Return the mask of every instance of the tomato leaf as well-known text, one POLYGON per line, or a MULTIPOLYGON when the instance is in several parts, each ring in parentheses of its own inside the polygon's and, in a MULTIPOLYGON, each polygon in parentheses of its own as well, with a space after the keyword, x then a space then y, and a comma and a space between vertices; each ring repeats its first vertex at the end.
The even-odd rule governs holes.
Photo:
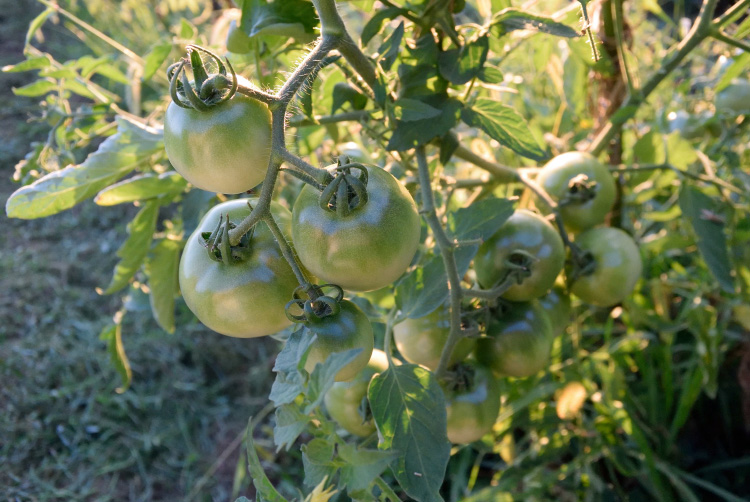
POLYGON ((461 85, 467 83, 481 72, 486 61, 489 50, 489 37, 485 35, 472 42, 466 44, 459 48, 447 50, 439 53, 438 60, 438 65, 440 73, 444 78, 454 84, 461 85))
POLYGON ((338 469, 333 461, 334 451, 334 444, 321 438, 315 438, 301 446, 303 465, 305 473, 304 484, 310 487, 316 486, 327 477, 332 478, 338 469))
POLYGON ((12 89, 14 95, 28 97, 38 97, 57 90, 58 86, 56 81, 48 79, 40 79, 21 87, 12 89))
POLYGON ((429 258, 427 262, 413 270, 397 284, 395 295, 396 303, 403 316, 411 318, 418 318, 427 315, 444 303, 448 296, 447 277, 441 255, 435 255, 429 258))
POLYGON ((22 72, 46 68, 52 65, 48 55, 42 55, 44 56, 31 57, 14 65, 7 65, 2 68, 2 72, 11 73, 22 72))
POLYGON ((726 70, 717 84, 714 90, 714 93, 718 93, 726 88, 731 84, 733 80, 746 74, 750 65, 750 52, 744 52, 736 57, 733 62, 726 70))
POLYGON ((242 5, 242 12, 240 25, 243 31, 251 37, 270 35, 289 37, 294 38, 298 41, 304 43, 311 41, 315 38, 315 29, 318 24, 318 17, 311 2, 300 0, 278 0, 269 2, 265 0, 243 0, 242 5))
POLYGON ((158 202, 152 201, 145 205, 128 225, 129 237, 118 250, 117 255, 120 259, 116 266, 110 283, 105 290, 97 289, 100 294, 111 294, 125 287, 133 276, 139 269, 147 254, 156 228, 159 206, 158 202))
POLYGON ((402 151, 410 149, 418 145, 425 144, 438 136, 442 136, 455 126, 458 121, 458 114, 462 103, 453 99, 436 96, 435 99, 424 99, 425 104, 440 110, 440 115, 433 117, 418 120, 404 121, 396 120, 396 127, 386 147, 389 151, 402 151))
POLYGON ((6 203, 6 212, 9 217, 28 219, 40 218, 61 212, 92 196, 107 186, 121 178, 141 164, 148 161, 151 156, 163 150, 162 133, 158 130, 134 122, 122 117, 117 117, 118 132, 104 141, 82 164, 70 166, 48 174, 30 184, 19 189, 10 196, 6 203))
POLYGON ((277 406, 293 403, 297 397, 304 392, 303 376, 299 371, 304 366, 307 352, 314 338, 306 335, 301 327, 289 336, 283 348, 277 356, 273 370, 277 375, 268 398, 277 406))
POLYGON ((145 267, 145 272, 149 279, 148 283, 150 291, 149 296, 153 316, 161 328, 170 333, 175 333, 175 316, 174 312, 175 302, 175 296, 178 290, 178 269, 182 244, 178 241, 163 238, 153 249, 145 267))
POLYGON ((283 448, 288 449, 305 429, 310 420, 310 416, 303 414, 295 403, 281 405, 275 411, 276 423, 274 429, 274 442, 277 447, 277 452, 283 448))
POLYGON ((571 38, 581 37, 581 33, 576 30, 549 17, 533 14, 512 8, 506 8, 494 15, 491 24, 491 29, 493 34, 498 37, 515 30, 528 30, 537 31, 562 37, 571 38))
POLYGON ((263 499, 273 502, 287 502, 285 498, 276 490, 266 475, 261 464, 258 456, 253 438, 253 429, 248 427, 245 440, 246 444, 246 452, 248 463, 248 470, 250 475, 253 480, 253 484, 257 492, 258 498, 263 497, 263 499))
POLYGON ((477 239, 487 240, 502 226, 513 213, 513 204, 510 200, 494 198, 479 201, 469 206, 448 214, 448 223, 447 228, 457 240, 477 239))
POLYGON ((185 191, 188 182, 176 171, 170 171, 159 175, 149 173, 138 175, 111 185, 98 193, 93 201, 100 206, 107 206, 164 196, 173 196, 185 191))
POLYGON ((418 501, 442 501, 439 491, 450 456, 450 446, 446 434, 446 405, 443 393, 433 374, 424 368, 410 363, 399 366, 392 366, 386 371, 373 378, 368 389, 368 397, 380 439, 379 448, 399 453, 391 467, 400 485, 409 496, 418 501))
POLYGON ((122 386, 116 389, 116 393, 123 393, 129 388, 132 378, 132 372, 129 363, 122 341, 122 313, 118 313, 114 319, 114 323, 105 327, 99 335, 99 339, 107 342, 110 359, 113 364, 120 375, 122 383, 122 386))
POLYGON ((408 98, 401 98, 394 102, 396 118, 403 122, 410 122, 423 119, 428 119, 440 115, 441 111, 419 100, 408 98))
POLYGON ((461 115, 464 122, 471 126, 481 128, 491 137, 520 155, 536 160, 543 160, 546 155, 532 134, 525 120, 515 109, 490 99, 483 98, 478 100, 469 108, 462 108, 461 115))
POLYGON ((340 370, 353 361, 363 349, 361 347, 340 352, 335 352, 330 354, 324 363, 318 363, 314 368, 307 386, 307 397, 310 402, 305 408, 304 413, 310 413, 322 403, 325 394, 333 384, 336 376, 340 370))
POLYGON ((396 60, 401 50, 401 44, 404 33, 404 24, 402 21, 393 31, 389 37, 385 40, 378 50, 380 57, 380 64, 385 71, 389 71, 396 60))
POLYGON ((379 9, 365 25, 362 30, 360 37, 362 46, 366 46, 371 39, 381 31, 383 23, 387 19, 392 19, 403 13, 408 12, 406 9, 395 7, 390 7, 383 9, 379 9))
POLYGON ((723 290, 730 293, 735 291, 734 279, 728 253, 724 228, 725 224, 722 219, 721 208, 717 208, 717 201, 706 195, 693 185, 684 184, 679 195, 679 204, 683 214, 687 217, 697 236, 697 245, 701 255, 709 269, 723 290))
POLYGON ((158 70, 170 54, 172 47, 172 43, 163 43, 153 46, 152 48, 144 58, 145 62, 142 79, 144 81, 150 80, 158 70))
POLYGON ((357 448, 354 445, 347 443, 339 445, 338 451, 339 457, 346 463, 341 469, 341 482, 345 484, 349 493, 367 489, 372 482, 397 458, 399 452, 357 448))

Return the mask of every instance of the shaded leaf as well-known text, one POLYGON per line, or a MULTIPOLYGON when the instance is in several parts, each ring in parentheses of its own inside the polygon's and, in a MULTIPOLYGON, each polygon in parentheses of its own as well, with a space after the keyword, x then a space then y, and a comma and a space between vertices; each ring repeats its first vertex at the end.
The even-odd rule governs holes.
POLYGON ((360 348, 356 348, 340 352, 331 353, 323 363, 318 363, 314 368, 307 386, 307 397, 310 402, 305 408, 304 413, 310 413, 321 404, 326 393, 335 382, 335 378, 339 371, 354 360, 360 352, 365 349, 360 348))
POLYGON ((131 121, 122 117, 117 117, 118 132, 104 141, 82 164, 69 166, 46 175, 32 183, 19 189, 10 196, 6 203, 6 212, 9 217, 28 219, 45 217, 67 209, 92 196, 105 187, 116 181, 158 152, 163 151, 162 132, 131 121))
POLYGON ((120 259, 116 266, 110 283, 104 291, 96 290, 101 294, 111 294, 125 287, 140 267, 148 252, 156 228, 159 206, 158 202, 149 202, 143 207, 128 225, 129 237, 118 250, 117 255, 120 259))
POLYGON ((477 239, 487 240, 502 226, 513 213, 513 204, 510 200, 494 198, 481 200, 467 207, 461 208, 449 214, 447 228, 456 239, 460 240, 477 239))
POLYGON ((397 120, 395 129, 386 147, 389 150, 405 151, 419 145, 427 143, 436 137, 442 136, 452 129, 456 124, 461 103, 453 99, 445 99, 439 96, 432 100, 426 100, 427 104, 441 110, 440 116, 406 122, 397 120))
POLYGON ((394 102, 395 112, 396 118, 402 122, 408 122, 431 118, 440 115, 441 111, 419 100, 407 98, 401 98, 394 102))
POLYGON ((461 117, 468 125, 481 128, 491 137, 520 155, 536 160, 544 160, 545 152, 537 142, 524 119, 515 109, 490 99, 478 99, 471 107, 462 109, 461 117))
POLYGON ((442 501, 439 491, 442 484, 450 454, 450 446, 446 434, 446 405, 443 393, 433 374, 424 368, 410 363, 399 366, 392 366, 386 371, 373 378, 368 389, 368 397, 380 438, 379 449, 396 451, 399 455, 392 465, 392 469, 400 485, 411 498, 420 501, 442 501))
POLYGON ((246 435, 246 452, 248 463, 248 471, 253 481, 253 484, 258 493, 258 495, 271 502, 287 502, 285 498, 276 490, 266 475, 261 464, 257 454, 253 437, 253 430, 249 426, 246 435))
POLYGON ((361 43, 363 47, 367 45, 370 40, 381 31, 384 20, 394 18, 407 11, 404 9, 396 7, 389 7, 384 9, 379 9, 365 25, 362 30, 361 35, 361 43))
POLYGON ((154 248, 146 264, 145 270, 148 277, 150 303, 153 315, 159 326, 169 333, 173 333, 175 329, 175 299, 178 289, 178 269, 182 244, 178 241, 163 238, 154 248))
POLYGON ((533 14, 512 8, 507 8, 497 13, 493 18, 491 24, 492 33, 498 37, 515 30, 528 30, 537 31, 562 37, 573 38, 581 36, 581 33, 574 29, 549 17, 533 14))
POLYGON ((274 441, 279 451, 283 448, 288 449, 305 429, 310 420, 310 417, 302 413, 296 404, 284 404, 276 409, 275 415, 276 419, 276 423, 274 429, 274 441))
POLYGON ((105 327, 99 335, 99 339, 107 342, 108 350, 110 356, 110 360, 115 367, 121 378, 122 386, 116 389, 116 392, 121 393, 125 392, 129 387, 132 380, 132 372, 129 363, 122 341, 122 313, 118 313, 114 319, 114 323, 105 327))
POLYGON ((302 457, 305 475, 304 484, 311 487, 316 486, 326 478, 331 478, 338 469, 333 461, 334 449, 334 444, 321 438, 314 438, 306 444, 301 446, 302 457))
POLYGON ((158 175, 150 173, 138 175, 111 185, 98 193, 93 201, 100 206, 109 206, 141 200, 145 200, 166 195, 175 195, 185 190, 188 182, 176 171, 170 171, 158 175))
POLYGON ((383 43, 379 48, 377 52, 381 55, 380 64, 386 71, 389 71, 401 51, 401 44, 404 33, 404 24, 402 21, 391 34, 383 43))
POLYGON ((688 218, 698 238, 697 243, 699 251, 709 269, 723 290, 729 292, 735 292, 734 280, 728 254, 723 218, 719 210, 717 215, 717 201, 706 195, 693 185, 683 184, 679 197, 679 204, 683 214, 688 218))
POLYGON ((345 466, 341 468, 341 482, 345 484, 348 492, 352 492, 367 489, 376 477, 380 476, 393 460, 397 458, 399 452, 357 448, 351 444, 346 443, 339 446, 338 451, 339 457, 345 462, 345 466))
POLYGON ((438 57, 439 69, 441 75, 447 80, 454 84, 461 85, 468 82, 482 71, 485 62, 489 51, 489 36, 485 35, 472 42, 466 44, 462 47, 441 52, 438 57))

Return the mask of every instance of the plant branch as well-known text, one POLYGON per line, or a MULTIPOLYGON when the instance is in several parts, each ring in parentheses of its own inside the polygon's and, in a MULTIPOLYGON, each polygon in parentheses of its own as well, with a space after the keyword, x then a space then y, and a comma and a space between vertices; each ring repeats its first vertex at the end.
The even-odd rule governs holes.
POLYGON ((467 161, 488 172, 493 175, 497 183, 504 184, 521 181, 518 171, 514 169, 489 160, 473 152, 464 146, 460 144, 452 154, 461 159, 467 161))
POLYGON ((244 95, 256 100, 260 101, 270 106, 271 105, 278 101, 279 97, 275 95, 270 94, 263 91, 254 87, 246 85, 242 83, 238 83, 237 92, 244 95))
POLYGON ((711 36, 715 39, 722 42, 750 53, 750 44, 740 40, 738 40, 729 36, 719 29, 716 29, 711 32, 711 36))
POLYGON ((313 73, 319 66, 323 59, 328 53, 339 45, 339 38, 324 34, 317 44, 287 80, 282 87, 278 94, 278 101, 275 106, 281 106, 285 109, 303 84, 309 75, 313 73))
POLYGON ((291 165, 310 176, 321 185, 326 185, 334 178, 327 170, 315 167, 290 152, 285 147, 279 151, 282 161, 291 165))
POLYGON ((337 40, 336 47, 341 54, 367 85, 374 91, 378 83, 377 75, 374 66, 351 37, 346 29, 345 25, 336 8, 335 0, 312 0, 321 22, 321 32, 324 37, 329 36, 333 37, 337 40))
MULTIPOLYGON (((689 53, 706 38, 711 35, 713 30, 711 20, 718 0, 704 0, 699 16, 684 39, 669 51, 665 58, 661 68, 648 80, 640 90, 630 93, 617 111, 632 109, 631 116, 634 112, 672 71, 676 69, 689 53)), ((613 116, 597 135, 589 148, 589 152, 596 156, 600 154, 622 128, 625 122, 617 112, 613 116), (616 116, 618 120, 613 120, 616 116)))
POLYGON ((283 233, 282 233, 271 212, 269 211, 264 215, 263 220, 268 226, 270 230, 277 242, 282 254, 289 264, 293 271, 299 283, 311 296, 312 285, 307 279, 304 273, 298 263, 294 252, 283 233))
POLYGON ((442 256, 447 276, 450 295, 450 332, 442 351, 439 364, 435 373, 437 378, 441 378, 447 369, 449 360, 455 346, 464 334, 462 333, 460 312, 462 295, 461 281, 459 276, 454 254, 455 246, 452 240, 447 235, 441 224, 436 212, 428 165, 424 146, 419 146, 416 150, 416 155, 418 166, 418 172, 422 197, 422 214, 431 229, 442 256))
POLYGON ((338 114, 319 116, 312 118, 301 116, 296 116, 289 119, 287 125, 291 127, 300 127, 318 125, 329 124, 350 121, 359 121, 367 119, 370 117, 370 112, 365 110, 346 112, 338 114))
POLYGON ((716 28, 720 28, 732 22, 746 12, 749 7, 750 9, 750 0, 742 0, 737 3, 730 8, 722 15, 715 20, 713 24, 716 28))

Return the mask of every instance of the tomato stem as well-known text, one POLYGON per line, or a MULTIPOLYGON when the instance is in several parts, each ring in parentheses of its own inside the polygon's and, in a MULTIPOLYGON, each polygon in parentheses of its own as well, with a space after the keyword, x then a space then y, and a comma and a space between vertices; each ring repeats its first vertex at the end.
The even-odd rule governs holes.
POLYGON ((288 261, 300 285, 313 301, 318 296, 314 286, 307 279, 304 273, 298 263, 293 250, 278 226, 271 212, 267 211, 262 218, 270 230, 277 242, 284 258, 288 261))

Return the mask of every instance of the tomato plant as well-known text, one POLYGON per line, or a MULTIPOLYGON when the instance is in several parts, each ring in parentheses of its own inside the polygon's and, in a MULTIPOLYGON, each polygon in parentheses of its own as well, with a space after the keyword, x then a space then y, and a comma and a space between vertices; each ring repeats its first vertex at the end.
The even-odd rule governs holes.
POLYGON ((361 349, 353 361, 349 363, 336 374, 335 381, 351 381, 367 364, 372 354, 374 342, 372 327, 367 317, 356 304, 343 299, 340 303, 340 311, 316 321, 307 324, 308 329, 318 337, 313 343, 304 368, 311 373, 317 364, 322 363, 333 353, 356 349, 361 349))
MULTIPOLYGON (((440 307, 430 314, 419 318, 408 318, 393 326, 393 333, 394 341, 399 352, 406 361, 424 366, 432 370, 437 370, 441 354, 450 333, 450 321, 447 309, 440 307)), ((465 337, 456 344, 447 365, 452 366, 463 360, 472 352, 476 343, 475 339, 465 337)))
POLYGON ((352 291, 370 291, 379 289, 391 283, 404 273, 414 256, 420 239, 420 223, 416 205, 406 189, 389 173, 377 167, 366 167, 368 175, 367 190, 367 201, 348 215, 343 217, 330 208, 322 208, 319 202, 320 192, 308 185, 303 188, 294 204, 292 226, 292 239, 300 260, 313 275, 352 291))
POLYGON ((198 188, 209 191, 232 194, 245 192, 262 182, 267 171, 271 150, 271 114, 266 105, 240 95, 236 95, 227 101, 205 110, 186 109, 172 103, 168 106, 164 122, 164 143, 170 162, 177 171, 198 188))
MULTIPOLYGON (((544 165, 538 175, 536 180, 560 207, 560 213, 567 228, 574 232, 582 231, 604 222, 607 215, 614 205, 616 188, 614 179, 607 169, 593 156, 584 152, 568 152, 557 156, 544 165)), ((541 202, 539 206, 542 211, 550 210, 541 202)))
POLYGON ((593 261, 574 279, 571 288, 571 292, 583 300, 594 305, 605 307, 612 306, 624 300, 633 290, 642 273, 642 262, 638 247, 631 237, 622 230, 614 228, 595 228, 581 234, 576 238, 575 242, 584 253, 589 253, 593 261))
POLYGON ((547 366, 553 337, 552 325, 542 306, 536 301, 508 305, 492 318, 487 328, 487 336, 478 340, 475 354, 478 361, 492 369, 494 373, 500 376, 507 376, 522 378, 534 375, 547 366))
MULTIPOLYGON (((88 256, 122 238, 110 283, 97 290, 110 297, 101 333, 83 339, 112 360, 128 405, 139 424, 154 407, 134 406, 146 385, 126 391, 133 377, 126 349, 150 372, 134 372, 146 384, 156 374, 170 373, 169 389, 220 404, 220 409, 184 406, 177 433, 149 426, 169 447, 132 450, 139 463, 108 465, 106 482, 92 485, 89 498, 112 498, 96 491, 180 463, 179 458, 215 450, 204 436, 185 454, 171 438, 210 433, 205 416, 229 427, 256 405, 243 450, 251 476, 236 476, 232 496, 249 491, 259 500, 523 500, 726 499, 745 492, 746 476, 720 466, 743 464, 745 420, 732 404, 747 398, 741 376, 750 359, 746 338, 750 302, 747 98, 747 0, 686 2, 578 1, 336 2, 332 0, 276 0, 196 3, 155 0, 148 10, 139 1, 44 2, 46 8, 22 35, 24 62, 3 67, 5 73, 34 71, 39 77, 7 100, 13 116, 31 116, 39 139, 16 167, 13 179, 23 185, 5 203, 8 217, 30 219, 53 215, 93 197, 101 212, 116 204, 124 210, 88 220, 85 205, 67 215, 82 246, 60 256, 88 256), (156 337, 142 336, 142 311, 150 309, 159 327, 179 334, 180 358, 158 362, 159 350, 143 351, 156 337), (51 50, 62 26, 73 29, 80 46, 51 50), (274 335, 259 341, 212 337, 207 328, 239 338, 274 335), (38 114, 16 107, 29 98, 40 99, 38 114), (251 207, 222 195, 251 192, 251 207), (227 351, 240 360, 234 373, 224 370, 227 351), (179 295, 205 326, 190 322, 179 295), (128 226, 118 224, 120 213, 133 218, 128 226), (57 31, 41 37, 51 19, 57 31)), ((149 499, 151 486, 178 487, 164 498, 228 499, 229 488, 188 466, 175 477, 127 486, 132 498, 149 499)), ((15 485, 5 498, 49 499, 44 486, 75 493, 92 468, 47 479, 47 469, 21 476, 15 465, 38 465, 39 458, 9 464, 15 485)), ((12 221, 1 255, 12 285, 33 262, 45 229, 19 230, 12 221)), ((30 380, 25 337, 3 337, 0 352, 10 354, 8 388, 30 380)), ((74 465, 96 441, 75 442, 75 455, 46 438, 35 448, 10 446, 13 459, 27 451, 55 452, 55 466, 74 465)), ((18 427, 24 416, 52 416, 20 392, 0 426, 18 427)), ((57 309, 37 318, 24 292, 7 294, 28 325, 51 326, 57 309)), ((77 279, 83 272, 73 263, 58 275, 77 279)), ((64 419, 55 438, 69 444, 64 419)), ((88 313, 73 333, 95 324, 88 313)))
MULTIPOLYGON (((179 272, 180 290, 188 306, 202 323, 218 333, 230 336, 247 338, 269 335, 290 326, 290 322, 284 314, 284 308, 298 284, 290 267, 281 254, 269 230, 262 225, 258 225, 245 248, 234 250, 229 263, 225 263, 219 251, 208 251, 205 237, 213 232, 222 217, 236 223, 249 214, 248 199, 237 199, 214 206, 204 217, 185 245, 180 261, 179 272)), ((278 204, 273 204, 273 212, 288 232, 291 221, 290 211, 278 204)))
POLYGON ((555 229, 541 216, 527 210, 517 210, 493 236, 480 247, 475 259, 474 265, 478 282, 483 286, 488 288, 494 286, 514 271, 518 274, 514 284, 507 289, 501 296, 506 299, 514 301, 528 301, 544 295, 552 286, 563 267, 565 259, 565 250, 562 239, 555 229))

